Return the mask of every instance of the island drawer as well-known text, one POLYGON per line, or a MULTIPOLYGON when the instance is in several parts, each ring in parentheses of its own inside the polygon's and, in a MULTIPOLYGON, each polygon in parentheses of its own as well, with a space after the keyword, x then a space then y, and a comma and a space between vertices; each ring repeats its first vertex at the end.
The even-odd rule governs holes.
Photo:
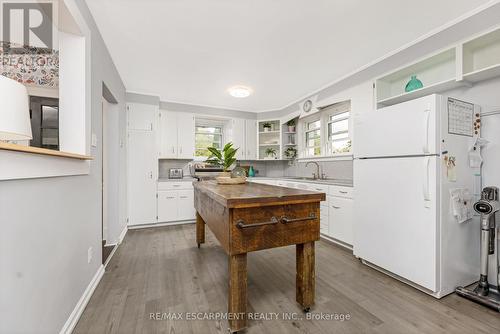
POLYGON ((253 208, 242 208, 234 209, 232 222, 230 227, 231 241, 231 254, 236 254, 265 249, 309 242, 319 240, 320 224, 320 204, 318 202, 289 205, 264 206, 256 210, 253 208))

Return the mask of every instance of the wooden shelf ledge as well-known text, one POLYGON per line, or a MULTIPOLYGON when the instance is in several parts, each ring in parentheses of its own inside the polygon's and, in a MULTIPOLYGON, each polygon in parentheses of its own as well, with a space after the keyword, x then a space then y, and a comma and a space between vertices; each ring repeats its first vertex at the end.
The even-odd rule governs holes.
POLYGON ((93 160, 92 156, 83 155, 79 154, 65 152, 35 147, 26 146, 15 144, 10 143, 0 142, 0 150, 5 150, 12 151, 29 153, 43 155, 60 157, 67 158, 82 160, 93 160))

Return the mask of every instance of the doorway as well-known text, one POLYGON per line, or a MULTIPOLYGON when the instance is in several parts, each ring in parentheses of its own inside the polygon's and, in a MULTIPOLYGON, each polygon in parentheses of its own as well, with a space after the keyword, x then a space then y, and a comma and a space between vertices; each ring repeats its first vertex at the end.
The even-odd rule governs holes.
POLYGON ((110 124, 109 119, 110 104, 103 96, 101 102, 102 128, 101 136, 102 140, 102 214, 101 218, 102 224, 102 264, 105 264, 112 252, 115 244, 110 243, 109 232, 109 174, 109 128, 110 124))

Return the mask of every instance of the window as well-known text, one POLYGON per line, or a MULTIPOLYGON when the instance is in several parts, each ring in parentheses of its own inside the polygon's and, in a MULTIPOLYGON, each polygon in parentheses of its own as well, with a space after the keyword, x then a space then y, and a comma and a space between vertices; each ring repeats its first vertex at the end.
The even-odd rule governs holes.
POLYGON ((306 123, 305 135, 306 149, 306 156, 317 156, 321 155, 321 120, 316 120, 311 122, 306 123))
POLYGON ((350 111, 346 111, 328 116, 328 142, 331 149, 331 154, 345 153, 350 152, 351 148, 351 141, 349 135, 349 123, 350 111))
POLYGON ((223 145, 223 137, 222 126, 211 126, 197 125, 195 128, 195 157, 207 157, 211 155, 207 147, 214 147, 218 149, 221 149, 223 145))

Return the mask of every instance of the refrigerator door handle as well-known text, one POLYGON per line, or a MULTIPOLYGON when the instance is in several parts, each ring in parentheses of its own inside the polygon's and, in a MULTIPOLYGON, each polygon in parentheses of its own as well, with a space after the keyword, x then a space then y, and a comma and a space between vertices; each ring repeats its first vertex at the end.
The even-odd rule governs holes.
POLYGON ((425 157, 423 166, 424 170, 423 194, 424 204, 425 207, 429 207, 431 199, 430 198, 430 187, 429 183, 430 181, 430 174, 429 170, 430 162, 430 157, 425 157))
POLYGON ((426 108, 428 109, 424 110, 425 115, 424 118, 424 125, 423 123, 424 129, 424 138, 423 153, 429 153, 429 130, 430 112, 430 108, 426 108))

